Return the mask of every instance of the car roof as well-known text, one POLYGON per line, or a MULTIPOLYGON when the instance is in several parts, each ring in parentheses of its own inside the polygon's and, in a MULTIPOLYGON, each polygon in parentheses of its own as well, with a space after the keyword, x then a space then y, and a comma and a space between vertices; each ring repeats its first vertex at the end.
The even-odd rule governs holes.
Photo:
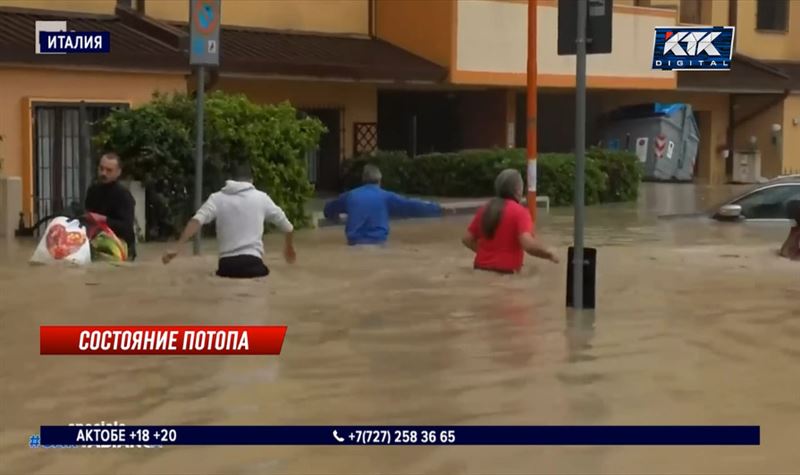
POLYGON ((791 175, 785 175, 777 177, 763 184, 766 185, 781 183, 800 183, 800 174, 793 174, 791 175))
POLYGON ((757 191, 777 185, 789 184, 790 185, 800 185, 800 174, 787 175, 781 176, 759 184, 743 192, 738 193, 730 197, 713 209, 717 210, 720 206, 732 203, 740 199, 757 191))

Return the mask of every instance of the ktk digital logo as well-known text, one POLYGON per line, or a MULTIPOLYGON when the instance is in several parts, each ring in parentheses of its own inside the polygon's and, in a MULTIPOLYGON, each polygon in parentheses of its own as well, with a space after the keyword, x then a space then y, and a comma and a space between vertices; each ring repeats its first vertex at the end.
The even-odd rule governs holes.
POLYGON ((725 26, 716 27, 655 27, 655 33, 652 68, 656 70, 673 71, 730 71, 735 33, 735 27, 725 26))

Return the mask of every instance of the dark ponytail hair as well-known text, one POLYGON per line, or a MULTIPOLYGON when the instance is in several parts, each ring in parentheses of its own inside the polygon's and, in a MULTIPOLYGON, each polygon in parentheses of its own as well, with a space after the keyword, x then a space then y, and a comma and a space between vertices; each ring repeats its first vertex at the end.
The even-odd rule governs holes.
POLYGON ((507 199, 518 201, 518 193, 521 189, 523 185, 523 181, 519 172, 514 169, 505 169, 497 177, 495 181, 495 197, 490 200, 485 207, 481 222, 481 227, 482 235, 489 240, 493 238, 501 220, 507 199))

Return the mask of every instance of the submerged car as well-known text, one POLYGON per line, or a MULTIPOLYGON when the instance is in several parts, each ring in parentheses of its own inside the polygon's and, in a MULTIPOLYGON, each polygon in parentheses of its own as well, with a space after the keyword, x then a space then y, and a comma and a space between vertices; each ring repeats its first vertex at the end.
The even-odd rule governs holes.
POLYGON ((765 222, 789 222, 787 204, 793 201, 800 201, 800 175, 792 175, 777 178, 761 184, 744 193, 738 195, 728 200, 712 212, 712 216, 715 220, 754 223, 765 222))

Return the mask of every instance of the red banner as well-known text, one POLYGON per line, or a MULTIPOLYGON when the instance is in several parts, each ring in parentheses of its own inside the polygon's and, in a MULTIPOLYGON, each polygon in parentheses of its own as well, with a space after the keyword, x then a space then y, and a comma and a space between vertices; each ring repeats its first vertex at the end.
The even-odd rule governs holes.
POLYGON ((287 326, 40 326, 40 355, 280 355, 287 326))

